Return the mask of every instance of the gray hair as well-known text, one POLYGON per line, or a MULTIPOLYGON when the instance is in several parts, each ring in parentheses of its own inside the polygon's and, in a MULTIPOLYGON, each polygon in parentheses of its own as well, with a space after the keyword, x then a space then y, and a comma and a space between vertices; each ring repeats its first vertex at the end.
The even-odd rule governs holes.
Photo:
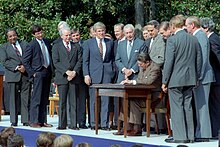
POLYGON ((213 32, 215 29, 215 24, 211 18, 207 17, 203 18, 201 18, 201 27, 205 29, 206 29, 207 27, 209 32, 213 32))
POLYGON ((59 30, 60 37, 61 36, 62 36, 64 31, 71 31, 69 27, 67 26, 65 26, 59 30))
POLYGON ((119 23, 114 25, 114 30, 116 27, 120 27, 122 31, 124 27, 124 24, 123 23, 119 23))
POLYGON ((66 23, 68 22, 62 21, 60 21, 58 25, 58 31, 64 27, 68 27, 70 26, 66 23))
POLYGON ((132 29, 134 32, 135 29, 133 25, 132 24, 128 24, 124 26, 123 31, 125 32, 126 29, 132 29))
POLYGON ((104 24, 105 23, 99 22, 98 22, 94 24, 93 27, 94 31, 96 31, 98 29, 104 29, 105 31, 106 27, 104 24))

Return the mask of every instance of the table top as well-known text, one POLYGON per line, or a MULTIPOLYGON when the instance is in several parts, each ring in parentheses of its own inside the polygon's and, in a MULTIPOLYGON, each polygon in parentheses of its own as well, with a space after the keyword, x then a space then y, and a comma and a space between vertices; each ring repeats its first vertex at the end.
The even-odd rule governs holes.
POLYGON ((107 84, 95 84, 91 85, 91 87, 101 89, 154 89, 157 87, 153 85, 137 84, 138 85, 128 84, 123 85, 121 84, 113 84, 109 83, 107 84))

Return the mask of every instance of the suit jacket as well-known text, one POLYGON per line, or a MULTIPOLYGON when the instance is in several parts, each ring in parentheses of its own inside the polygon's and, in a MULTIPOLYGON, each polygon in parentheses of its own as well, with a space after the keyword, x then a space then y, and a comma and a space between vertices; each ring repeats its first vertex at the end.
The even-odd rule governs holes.
POLYGON ((181 30, 172 36, 168 38, 166 46, 165 60, 163 73, 162 82, 163 84, 168 85, 168 88, 176 87, 189 86, 196 85, 196 83, 200 74, 202 62, 201 51, 198 41, 195 37, 191 35, 186 33, 184 30, 181 30))
POLYGON ((152 44, 151 47, 151 48, 148 53, 149 53, 151 60, 158 64, 158 65, 162 66, 164 62, 165 47, 165 43, 162 36, 159 33, 154 39, 152 44))
POLYGON ((213 69, 215 77, 216 82, 212 84, 214 84, 219 85, 220 83, 220 40, 219 36, 215 33, 214 33, 210 35, 209 40, 211 46, 210 50, 211 48, 210 53, 210 63, 213 69))
POLYGON ((20 60, 15 50, 11 43, 8 42, 2 45, 1 48, 0 60, 2 61, 5 68, 5 81, 8 82, 19 82, 21 78, 22 75, 27 77, 27 73, 21 73, 17 70, 15 70, 17 66, 22 64, 22 60, 24 53, 28 46, 28 43, 25 41, 18 41, 22 50, 22 57, 20 60))
POLYGON ((135 74, 132 74, 129 78, 129 79, 133 79, 136 78, 139 70, 139 68, 137 64, 137 58, 138 54, 143 50, 141 50, 144 43, 144 41, 138 38, 135 38, 133 44, 132 49, 130 54, 130 58, 128 60, 127 53, 127 39, 126 39, 118 44, 116 58, 115 57, 116 66, 117 66, 119 71, 118 75, 118 79, 117 82, 122 82, 120 81, 124 80, 124 73, 123 75, 122 70, 123 68, 132 69, 135 71, 135 74))
POLYGON ((162 80, 161 70, 160 66, 157 64, 153 62, 151 62, 150 66, 145 70, 142 68, 140 68, 140 70, 138 74, 138 76, 136 80, 137 84, 140 84, 153 85, 158 88, 160 92, 161 88, 162 80))
POLYGON ((210 45, 207 37, 205 33, 201 30, 199 30, 195 35, 195 36, 198 40, 201 48, 202 54, 202 62, 201 77, 199 79, 201 80, 202 84, 210 83, 215 81, 214 76, 214 74, 212 68, 210 64, 209 58, 210 52, 210 45))
POLYGON ((104 41, 106 45, 106 53, 104 59, 101 57, 96 38, 92 38, 84 42, 83 47, 83 74, 84 76, 88 75, 91 77, 92 83, 92 84, 97 83, 101 83, 103 80, 103 78, 110 83, 112 82, 115 72, 114 65, 113 67, 114 58, 113 41, 109 39, 105 38, 104 37, 104 41))
MULTIPOLYGON (((40 45, 36 39, 35 39, 30 42, 28 47, 24 53, 23 62, 24 65, 29 76, 30 77, 31 77, 37 72, 41 71, 44 67, 43 68, 44 61, 43 54, 42 54, 40 45)), ((47 68, 52 71, 53 66, 51 58, 51 46, 48 40, 44 39, 43 40, 48 50, 50 57, 50 66, 47 68)))
POLYGON ((52 58, 55 68, 55 83, 59 85, 60 84, 67 84, 68 82, 66 72, 68 70, 75 71, 76 73, 76 77, 72 78, 74 79, 69 82, 77 83, 81 80, 80 77, 82 65, 82 50, 79 45, 80 44, 71 42, 70 41, 71 49, 69 56, 66 48, 63 43, 63 41, 60 41, 55 44, 54 45, 52 51, 52 58))

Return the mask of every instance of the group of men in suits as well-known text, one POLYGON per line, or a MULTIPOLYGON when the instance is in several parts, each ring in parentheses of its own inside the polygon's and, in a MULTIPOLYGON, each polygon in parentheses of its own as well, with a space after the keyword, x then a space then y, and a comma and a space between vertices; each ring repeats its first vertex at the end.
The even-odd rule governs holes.
MULTIPOLYGON (((28 44, 27 42, 18 40, 16 30, 12 29, 7 30, 6 35, 8 42, 1 46, 1 51, 0 58, 3 63, 6 70, 6 81, 9 85, 10 93, 10 110, 11 114, 10 119, 12 126, 17 126, 17 105, 18 101, 17 97, 21 98, 21 108, 22 122, 24 126, 29 125, 32 127, 53 127, 47 123, 46 111, 46 107, 49 95, 52 72, 55 73, 55 82, 58 87, 59 97, 59 118, 58 129, 66 129, 67 127, 74 130, 78 130, 77 122, 83 128, 85 128, 85 118, 86 97, 90 97, 89 101, 90 107, 90 121, 91 129, 95 129, 95 117, 94 113, 95 97, 95 91, 90 85, 100 83, 133 83, 144 83, 143 75, 148 74, 145 70, 139 71, 145 68, 140 62, 146 63, 150 62, 149 69, 155 67, 159 67, 160 71, 158 77, 163 70, 162 83, 162 91, 168 92, 171 110, 171 117, 173 133, 173 138, 166 139, 167 142, 174 143, 182 143, 194 142, 194 138, 203 138, 207 139, 218 135, 219 126, 219 107, 219 101, 217 97, 219 94, 219 67, 220 62, 219 57, 219 37, 213 32, 214 28, 213 22, 210 18, 202 19, 202 25, 198 18, 193 16, 186 19, 182 15, 177 15, 172 18, 169 23, 169 34, 163 38, 160 33, 162 28, 156 20, 148 21, 146 29, 150 37, 145 41, 135 37, 135 30, 133 25, 116 24, 114 27, 116 41, 105 38, 106 26, 101 22, 95 23, 92 28, 93 32, 93 37, 81 43, 79 30, 75 29, 71 30, 68 25, 63 25, 59 30, 60 38, 55 41, 52 47, 48 40, 43 38, 43 28, 35 24, 32 28, 32 34, 35 38, 28 44), (192 100, 195 100, 196 122, 195 137, 194 130, 192 100), (137 62, 141 52, 145 52, 146 56, 146 60, 137 62), (67 112, 69 112, 70 122, 67 121, 67 112), (31 93, 31 84, 33 85, 32 94, 31 93), (88 89, 90 96, 86 95, 88 89), (139 73, 143 73, 140 79, 139 73), (186 30, 182 29, 185 25, 186 30), (201 25, 204 30, 200 29, 201 25), (209 60, 209 53, 211 57, 209 60)), ((109 108, 117 109, 116 97, 114 103, 107 97, 101 97, 101 117, 100 126, 102 130, 109 130, 109 108)), ((140 126, 138 126, 138 131, 130 133, 132 136, 141 135, 140 126)), ((134 103, 131 106, 133 112, 139 105, 134 103)), ((114 123, 117 124, 117 116, 115 115, 114 123)), ((130 120, 130 124, 134 124, 134 120, 130 120)), ((139 115, 136 110, 134 115, 139 115)))

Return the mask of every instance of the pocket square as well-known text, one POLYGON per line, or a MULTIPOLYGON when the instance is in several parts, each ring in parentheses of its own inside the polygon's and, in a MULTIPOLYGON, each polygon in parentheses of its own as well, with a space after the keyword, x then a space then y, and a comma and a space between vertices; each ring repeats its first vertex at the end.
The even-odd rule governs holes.
POLYGON ((139 52, 139 50, 135 50, 135 52, 139 52))
POLYGON ((147 79, 149 77, 146 76, 145 78, 147 79))

